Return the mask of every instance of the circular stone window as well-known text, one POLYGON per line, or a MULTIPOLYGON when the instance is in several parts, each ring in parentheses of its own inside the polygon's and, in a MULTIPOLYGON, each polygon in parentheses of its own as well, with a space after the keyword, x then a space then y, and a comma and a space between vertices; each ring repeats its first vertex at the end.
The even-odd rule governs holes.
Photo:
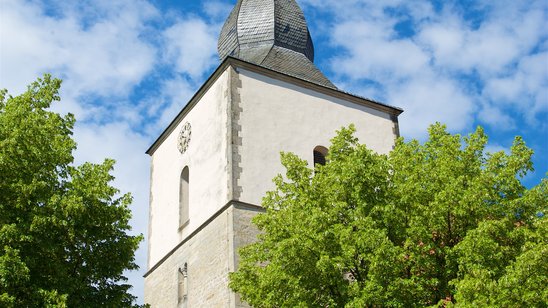
POLYGON ((189 122, 185 123, 180 132, 177 141, 177 145, 178 149, 181 154, 185 153, 187 149, 190 142, 191 136, 191 126, 189 122))

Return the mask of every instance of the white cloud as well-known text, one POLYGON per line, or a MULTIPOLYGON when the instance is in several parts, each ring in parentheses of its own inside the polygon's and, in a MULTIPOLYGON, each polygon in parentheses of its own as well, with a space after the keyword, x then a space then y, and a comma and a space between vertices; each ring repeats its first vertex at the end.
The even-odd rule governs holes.
POLYGON ((158 126, 165 128, 185 106, 196 90, 192 86, 192 85, 182 78, 174 78, 176 79, 167 80, 162 86, 165 99, 167 103, 160 116, 158 126))
POLYGON ((428 64, 428 56, 412 41, 408 39, 391 39, 387 38, 385 33, 388 32, 385 25, 378 25, 374 23, 362 22, 347 22, 336 26, 333 36, 333 43, 337 45, 343 46, 347 49, 348 54, 334 58, 332 62, 332 67, 335 72, 340 71, 354 79, 366 78, 380 80, 384 81, 390 79, 409 78, 425 69, 428 64))
POLYGON ((481 106, 478 114, 478 118, 484 123, 492 127, 496 127, 498 131, 510 131, 516 128, 516 119, 509 114, 504 111, 501 107, 496 105, 489 102, 484 102, 481 106))
POLYGON ((29 83, 45 72, 50 72, 65 79, 65 95, 71 97, 91 93, 104 96, 113 95, 126 95, 153 67, 155 49, 140 37, 143 26, 154 14, 154 10, 144 2, 123 1, 113 2, 110 7, 99 7, 97 14, 108 13, 100 19, 92 20, 90 24, 86 24, 80 19, 82 15, 71 15, 72 8, 60 7, 60 16, 53 17, 45 15, 44 8, 33 2, 7 0, 2 3, 0 34, 2 38, 1 50, 0 85, 18 93, 23 90, 23 86, 29 83))
POLYGON ((537 43, 542 33, 543 19, 544 14, 540 11, 531 10, 515 17, 517 19, 487 19, 476 29, 460 16, 453 13, 447 13, 426 24, 422 25, 418 37, 419 43, 432 51, 432 56, 437 66, 468 73, 475 71, 479 73, 485 78, 489 78, 497 74, 503 73, 522 56, 528 54, 537 43))
POLYGON ((426 134, 425 127, 435 121, 445 122, 452 130, 464 130, 476 120, 493 127, 501 126, 507 130, 515 128, 517 117, 522 117, 534 125, 543 125, 538 116, 546 115, 548 97, 548 66, 546 20, 547 5, 545 1, 518 2, 514 1, 475 1, 465 9, 459 2, 446 1, 436 13, 430 1, 421 1, 409 3, 396 0, 383 2, 368 0, 337 1, 333 0, 304 0, 305 5, 321 9, 332 18, 330 26, 324 32, 329 33, 331 45, 344 51, 331 59, 331 69, 336 76, 364 96, 382 100, 389 104, 403 107, 406 112, 401 116, 402 132, 409 137, 422 137, 426 134), (414 30, 402 36, 398 29, 403 20, 414 30), (475 14, 476 20, 469 19, 470 14, 475 14))
POLYGON ((381 99, 390 104, 402 107, 406 111, 401 117, 401 127, 406 136, 415 137, 425 137, 426 129, 430 124, 438 121, 447 124, 451 130, 463 130, 473 122, 475 109, 474 98, 467 93, 458 82, 443 73, 434 66, 427 50, 422 46, 410 38, 406 39, 395 38, 392 32, 385 23, 368 22, 346 22, 335 26, 332 40, 335 45, 345 47, 347 54, 332 59, 332 69, 339 72, 344 77, 350 77, 357 85, 364 79, 375 81, 379 86, 370 86, 366 90, 373 90, 374 98, 381 99))
MULTIPOLYGON (((203 1, 203 4, 202 4, 204 12, 210 17, 220 22, 224 22, 233 8, 233 3, 228 3, 225 1, 214 0, 210 1, 203 1)), ((220 30, 220 28, 214 30, 220 30)))
POLYGON ((499 105, 506 106, 510 105, 514 107, 525 115, 528 121, 532 124, 539 124, 536 115, 548 113, 548 52, 546 51, 524 57, 520 60, 515 70, 511 71, 508 75, 498 78, 494 78, 487 81, 483 94, 485 98, 498 102, 499 105))
POLYGON ((388 101, 404 108, 405 112, 401 117, 401 131, 405 132, 406 136, 421 138, 425 136, 425 133, 428 126, 436 122, 440 122, 446 124, 451 131, 459 131, 465 129, 473 123, 475 107, 473 98, 466 94, 456 83, 449 79, 445 79, 435 75, 429 77, 417 78, 405 83, 393 85, 387 88, 388 95, 387 97, 388 101))
POLYGON ((166 62, 175 64, 175 70, 180 73, 184 72, 194 79, 199 79, 203 75, 205 71, 218 62, 216 50, 217 38, 216 33, 209 24, 200 18, 188 18, 190 19, 181 20, 172 26, 165 30, 163 35, 166 42, 166 62))

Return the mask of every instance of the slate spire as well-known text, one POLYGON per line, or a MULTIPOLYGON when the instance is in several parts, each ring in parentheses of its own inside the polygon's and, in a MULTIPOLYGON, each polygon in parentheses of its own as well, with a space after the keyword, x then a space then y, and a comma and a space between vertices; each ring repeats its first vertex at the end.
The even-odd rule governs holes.
POLYGON ((332 88, 336 88, 313 63, 314 57, 314 47, 303 12, 294 0, 239 0, 223 26, 218 42, 218 52, 222 61, 229 55, 264 67, 318 84, 332 88))

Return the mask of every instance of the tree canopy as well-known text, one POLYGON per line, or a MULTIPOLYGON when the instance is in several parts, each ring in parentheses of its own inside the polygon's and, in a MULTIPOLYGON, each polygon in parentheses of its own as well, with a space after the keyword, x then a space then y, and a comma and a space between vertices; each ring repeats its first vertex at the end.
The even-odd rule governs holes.
POLYGON ((354 138, 354 127, 341 129, 332 140, 326 165, 310 168, 306 161, 290 153, 282 153, 282 163, 287 171, 285 177, 279 175, 274 180, 277 189, 268 193, 262 202, 266 212, 255 217, 253 221, 261 232, 257 242, 241 249, 239 269, 230 276, 230 286, 246 301, 256 307, 452 307, 546 307, 548 302, 548 268, 547 221, 544 215, 548 205, 548 182, 545 177, 538 186, 528 190, 519 180, 532 170, 531 157, 533 153, 520 138, 516 137, 510 152, 486 153, 487 137, 481 127, 468 136, 451 135, 441 123, 429 127, 429 139, 425 142, 398 140, 394 150, 388 155, 377 154, 354 138))
POLYGON ((0 307, 130 307, 135 297, 127 292, 131 286, 122 283, 127 280, 122 271, 137 269, 133 256, 143 236, 129 236, 131 212, 128 207, 132 200, 129 194, 120 195, 119 191, 111 185, 114 160, 107 159, 101 164, 86 163, 79 166, 73 166, 73 152, 77 146, 71 136, 75 118, 70 114, 63 116, 48 110, 53 101, 60 101, 59 92, 61 81, 47 75, 30 85, 25 93, 14 97, 8 95, 6 90, 0 91, 0 307))

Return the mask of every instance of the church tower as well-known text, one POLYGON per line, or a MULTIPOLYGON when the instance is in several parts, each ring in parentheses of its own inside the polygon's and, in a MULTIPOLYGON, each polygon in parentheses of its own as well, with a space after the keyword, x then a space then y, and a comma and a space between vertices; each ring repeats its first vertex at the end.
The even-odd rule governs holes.
POLYGON ((255 240, 257 232, 250 219, 262 211, 261 200, 265 193, 274 188, 273 178, 284 171, 280 161, 280 151, 292 152, 309 160, 311 166, 322 159, 336 130, 354 122, 359 140, 378 152, 387 153, 392 149, 398 134, 398 116, 403 110, 340 91, 314 64, 314 49, 311 37, 302 11, 294 0, 238 0, 222 29, 218 43, 218 48, 221 64, 147 151, 151 158, 150 210, 148 240, 148 270, 145 276, 145 302, 154 307, 247 307, 228 287, 228 274, 238 268, 238 248, 255 240))

